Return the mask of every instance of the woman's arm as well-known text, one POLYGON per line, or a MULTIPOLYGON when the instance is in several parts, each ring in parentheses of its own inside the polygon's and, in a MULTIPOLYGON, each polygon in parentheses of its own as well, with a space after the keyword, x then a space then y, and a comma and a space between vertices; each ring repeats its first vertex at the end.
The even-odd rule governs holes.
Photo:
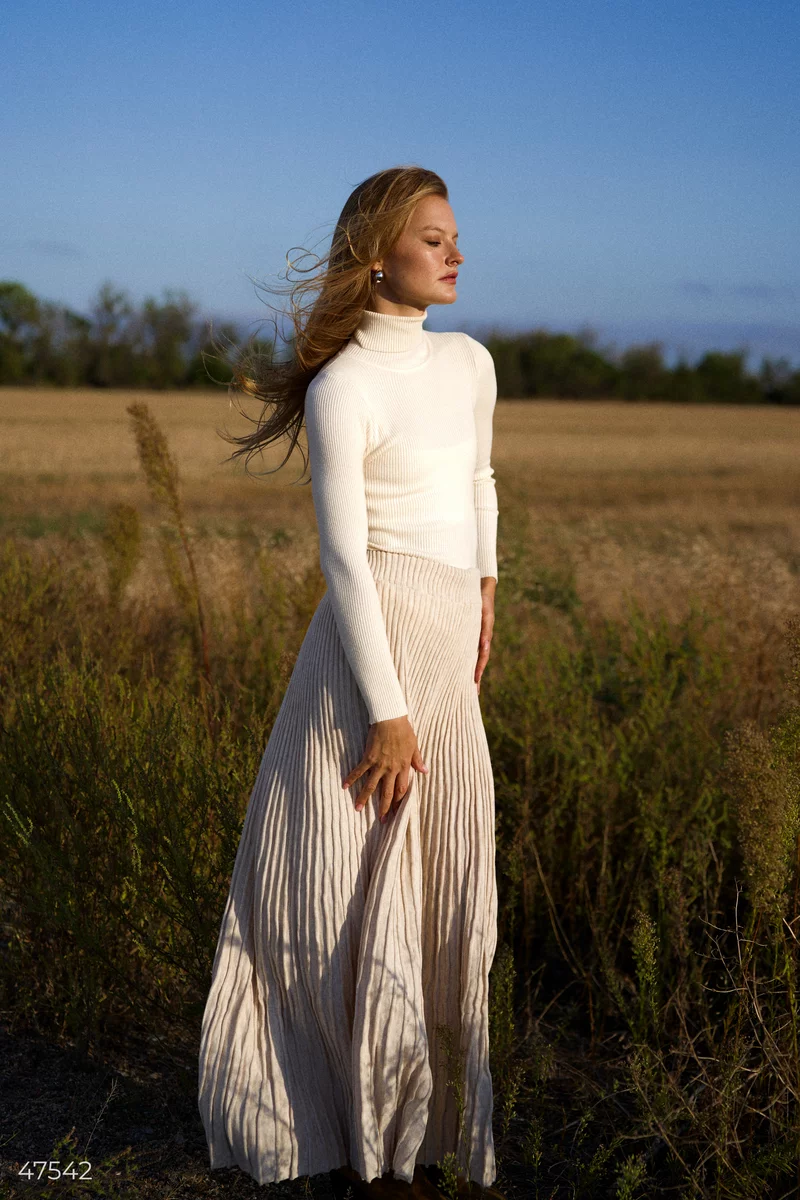
POLYGON ((474 414, 477 444, 477 450, 474 480, 474 498, 477 532, 477 561, 482 579, 490 576, 497 580, 496 542, 498 519, 498 507, 494 474, 491 464, 492 430, 493 416, 497 395, 497 384, 493 359, 488 349, 475 339, 470 338, 477 369, 477 395, 474 414))
POLYGON ((339 634, 354 676, 366 704, 371 724, 409 714, 392 656, 376 585, 367 558, 368 521, 364 483, 363 461, 367 445, 367 428, 364 402, 361 394, 344 380, 322 373, 313 379, 306 393, 305 419, 312 476, 312 490, 320 540, 320 562, 339 634))

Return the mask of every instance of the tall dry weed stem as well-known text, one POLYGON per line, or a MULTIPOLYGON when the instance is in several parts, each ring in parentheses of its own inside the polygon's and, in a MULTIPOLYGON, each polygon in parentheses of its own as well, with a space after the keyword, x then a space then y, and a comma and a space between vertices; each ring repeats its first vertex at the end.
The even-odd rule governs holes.
POLYGON ((196 640, 204 679, 209 688, 212 684, 207 627, 193 551, 181 498, 178 467, 169 449, 166 437, 146 403, 138 401, 128 406, 139 459, 153 499, 166 510, 171 522, 161 528, 161 546, 168 575, 179 603, 189 617, 197 636, 196 640), (182 548, 188 573, 187 579, 173 539, 177 536, 182 548))

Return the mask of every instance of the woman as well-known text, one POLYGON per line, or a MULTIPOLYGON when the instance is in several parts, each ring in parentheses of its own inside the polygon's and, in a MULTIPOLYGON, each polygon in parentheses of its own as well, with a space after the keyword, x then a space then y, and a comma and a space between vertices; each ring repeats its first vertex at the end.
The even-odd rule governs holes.
POLYGON ((356 186, 337 222, 325 271, 292 289, 295 336, 291 361, 256 359, 240 385, 275 408, 234 454, 251 453, 291 431, 293 448, 305 419, 326 592, 311 620, 260 766, 246 815, 221 928, 202 1028, 198 1096, 213 1169, 236 1164, 262 1183, 329 1171, 337 1187, 359 1196, 436 1196, 437 1163, 456 1155, 464 1194, 496 1196, 488 1042, 488 976, 496 946, 494 785, 478 695, 490 648, 495 611, 497 502, 490 455, 496 383, 491 355, 464 333, 430 333, 422 329, 429 305, 455 302, 457 269, 464 260, 445 183, 431 171, 408 165, 381 171, 356 186), (305 315, 296 296, 312 287, 317 296, 305 315))

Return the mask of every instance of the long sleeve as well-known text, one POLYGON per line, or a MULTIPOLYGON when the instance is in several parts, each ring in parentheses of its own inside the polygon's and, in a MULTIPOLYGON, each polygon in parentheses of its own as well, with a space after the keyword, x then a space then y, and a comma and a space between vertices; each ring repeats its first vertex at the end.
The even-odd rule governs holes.
POLYGON ((475 339, 470 338, 471 346, 477 369, 477 395, 474 413, 477 445, 476 465, 474 479, 474 499, 477 533, 477 562, 482 577, 498 577, 496 546, 498 510, 494 473, 491 463, 492 431, 493 416, 497 395, 497 384, 493 359, 487 348, 475 339))
POLYGON ((346 381, 321 373, 311 383, 306 394, 305 419, 312 476, 312 490, 320 541, 320 566, 325 577, 336 624, 348 661, 368 710, 370 723, 407 715, 408 709, 394 664, 376 585, 367 560, 368 521, 363 466, 367 443, 367 420, 362 395, 346 381))

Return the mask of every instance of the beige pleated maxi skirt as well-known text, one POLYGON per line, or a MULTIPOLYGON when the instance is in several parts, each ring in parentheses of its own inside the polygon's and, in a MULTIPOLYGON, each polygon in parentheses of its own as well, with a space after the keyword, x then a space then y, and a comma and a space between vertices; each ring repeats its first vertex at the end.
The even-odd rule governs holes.
POLYGON ((249 802, 220 930, 201 1033, 198 1100, 213 1169, 237 1165, 261 1184, 321 1173, 349 1163, 367 1181, 389 1172, 411 1182, 416 1164, 434 1164, 452 1151, 470 1179, 487 1186, 496 1179, 488 1037, 488 977, 497 944, 497 906, 493 772, 474 678, 481 622, 480 570, 369 546, 368 552, 395 664, 428 775, 410 770, 410 786, 397 811, 381 824, 377 789, 361 813, 354 808, 361 781, 345 791, 341 782, 363 756, 369 728, 368 713, 341 644, 327 591, 312 617, 267 745, 249 802))

